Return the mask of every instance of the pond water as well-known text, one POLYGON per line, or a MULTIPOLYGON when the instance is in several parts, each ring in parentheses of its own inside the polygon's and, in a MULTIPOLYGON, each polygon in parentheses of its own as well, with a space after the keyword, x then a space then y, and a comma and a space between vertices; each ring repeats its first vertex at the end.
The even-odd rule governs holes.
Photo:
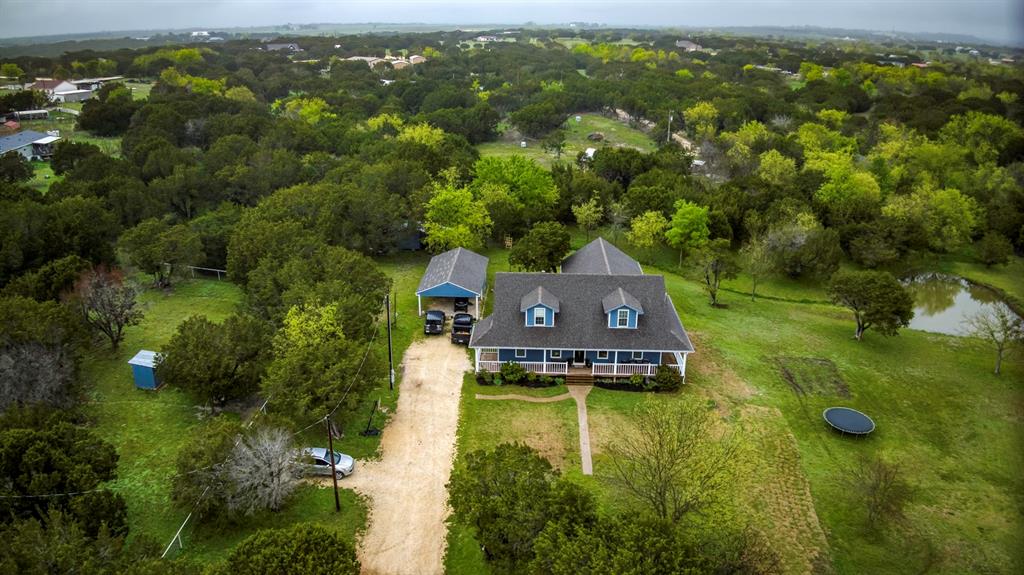
POLYGON ((997 294, 989 289, 971 284, 962 278, 937 274, 926 274, 911 279, 907 285, 913 293, 915 302, 914 317, 908 326, 912 329, 954 335, 964 335, 965 320, 982 310, 991 307, 1000 300, 997 294))

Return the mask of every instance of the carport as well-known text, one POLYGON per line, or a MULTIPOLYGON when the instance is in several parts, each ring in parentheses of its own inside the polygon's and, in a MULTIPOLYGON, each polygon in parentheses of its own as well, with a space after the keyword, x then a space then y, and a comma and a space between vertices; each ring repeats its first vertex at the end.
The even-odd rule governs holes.
POLYGON ((430 261, 416 291, 419 316, 423 314, 422 300, 424 297, 449 299, 464 298, 473 300, 474 304, 473 315, 479 317, 479 304, 486 291, 486 285, 488 258, 466 249, 460 247, 435 256, 430 261))

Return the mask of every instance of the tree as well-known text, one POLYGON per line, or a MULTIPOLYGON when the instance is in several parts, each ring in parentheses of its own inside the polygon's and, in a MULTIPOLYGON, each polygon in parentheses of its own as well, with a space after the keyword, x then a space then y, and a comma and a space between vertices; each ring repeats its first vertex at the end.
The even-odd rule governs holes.
POLYGON ((828 277, 838 268, 842 253, 837 230, 825 228, 810 213, 784 214, 775 225, 770 227, 765 237, 766 245, 775 264, 775 268, 791 277, 828 277))
MULTIPOLYGON (((340 312, 337 304, 322 305, 311 303, 292 307, 283 318, 283 324, 274 337, 274 358, 261 382, 261 391, 264 397, 274 396, 273 409, 295 420, 304 420, 324 416, 337 406, 342 415, 356 407, 367 389, 374 384, 378 371, 374 365, 374 356, 366 354, 366 346, 361 340, 352 340, 345 335, 345 324, 349 319, 340 312)), ((376 315, 381 308, 379 300, 368 306, 376 315)))
POLYGON ((786 156, 774 149, 770 149, 760 154, 758 167, 755 172, 757 176, 770 185, 782 189, 789 188, 797 178, 796 161, 786 156))
POLYGON ((555 272, 562 261, 570 250, 570 235, 567 229, 562 224, 555 222, 543 222, 533 226, 528 234, 515 243, 509 253, 509 263, 528 271, 536 271, 555 272))
POLYGON ((14 63, 3 63, 0 67, 0 76, 9 79, 20 79, 25 73, 21 67, 14 63))
POLYGON ((279 511, 298 485, 300 474, 299 454, 292 443, 292 435, 282 428, 260 428, 254 433, 244 437, 237 443, 225 465, 225 473, 230 482, 227 499, 228 510, 249 515, 261 510, 279 511))
POLYGON ((923 228, 927 234, 929 246, 934 250, 942 252, 953 251, 967 243, 970 239, 979 222, 979 207, 974 199, 953 188, 938 189, 929 185, 921 185, 911 195, 891 196, 882 210, 883 214, 902 224, 917 225, 923 228))
POLYGON ((193 507, 198 516, 229 517, 230 513, 227 509, 227 496, 230 489, 230 484, 225 472, 225 463, 230 457, 243 432, 243 426, 236 420, 216 416, 203 423, 185 444, 175 459, 175 474, 170 478, 172 499, 181 506, 193 507))
POLYGON ((664 236, 664 232, 669 223, 660 212, 654 211, 649 211, 635 217, 631 220, 630 229, 626 235, 630 243, 639 248, 649 251, 659 244, 664 236))
POLYGON ((846 483, 850 493, 856 497, 866 510, 866 522, 868 527, 874 528, 882 521, 898 521, 904 518, 903 510, 913 495, 913 490, 905 480, 899 466, 885 461, 880 458, 863 458, 846 483))
POLYGON ((722 280, 735 278, 739 269, 738 263, 735 254, 731 251, 729 239, 718 238, 707 243, 695 254, 695 259, 703 277, 703 288, 708 293, 710 306, 718 306, 718 296, 722 280))
POLYGON ((547 134, 542 141, 542 146, 544 150, 556 154, 556 159, 560 159, 562 153, 566 145, 566 134, 564 130, 560 129, 555 129, 547 134))
POLYGON ((1004 265, 1008 263, 1013 252, 1013 247, 1009 240, 1000 233, 993 231, 989 231, 975 244, 975 255, 976 259, 987 267, 995 265, 1004 265))
POLYGON ((997 302, 984 308, 967 318, 966 325, 966 334, 986 340, 996 349, 996 357, 994 373, 999 376, 1004 354, 1014 346, 1024 343, 1024 320, 1018 316, 1003 302, 997 302))
POLYGON ((203 316, 192 316, 180 324, 168 345, 164 346, 157 372, 161 381, 171 386, 179 386, 200 398, 221 406, 228 400, 246 397, 255 391, 270 359, 271 330, 266 323, 252 316, 235 314, 229 317, 221 324, 213 323, 203 316))
POLYGON ((771 252, 768 248, 768 243, 761 234, 756 234, 751 237, 747 244, 740 248, 740 264, 750 277, 750 301, 754 301, 757 297, 757 283, 775 271, 775 263, 772 258, 771 252))
POLYGON ((320 526, 300 523, 286 529, 263 529, 248 537, 238 544, 225 561, 210 571, 214 575, 260 575, 268 573, 293 573, 299 575, 359 575, 360 565, 353 545, 338 534, 320 526))
POLYGON ((170 285, 170 277, 176 267, 195 265, 202 262, 205 257, 202 250, 202 242, 199 235, 185 224, 170 225, 164 220, 153 218, 142 222, 135 227, 124 232, 118 243, 119 248, 124 252, 130 263, 146 273, 154 274, 156 286, 166 287, 170 285))
POLYGON ((849 271, 843 270, 835 273, 829 282, 828 291, 832 302, 848 308, 854 312, 856 324, 855 339, 861 340, 864 332, 871 327, 875 327, 881 334, 891 336, 896 335, 901 327, 906 327, 913 316, 913 298, 910 292, 888 272, 872 271, 849 271))
POLYGON ((119 270, 110 270, 97 268, 83 274, 75 288, 74 298, 85 322, 108 338, 112 349, 116 350, 124 337, 124 329, 129 326, 138 325, 143 317, 143 313, 137 303, 138 289, 132 284, 124 281, 123 276, 119 270))
POLYGON ((688 250, 701 247, 707 242, 710 235, 708 227, 709 220, 708 208, 685 200, 678 200, 675 204, 675 211, 665 235, 669 245, 679 250, 679 266, 682 267, 684 253, 688 250))
POLYGON ((698 513, 714 503, 722 494, 722 489, 733 479, 732 468, 740 446, 733 435, 722 436, 716 428, 714 411, 695 399, 681 401, 669 403, 648 400, 636 408, 631 424, 619 429, 609 448, 612 472, 609 479, 658 518, 677 523, 690 513, 698 513))
POLYGON ((16 151, 10 151, 0 156, 0 181, 8 183, 16 183, 28 181, 33 177, 34 171, 31 164, 26 160, 22 154, 16 151))
POLYGON ((683 116, 687 127, 691 134, 698 140, 708 140, 714 137, 718 127, 718 109, 710 102, 701 101, 683 112, 683 116))
POLYGON ((586 202, 572 206, 571 210, 578 226, 587 232, 587 240, 589 243, 591 236, 591 232, 599 226, 604 216, 604 210, 598 202, 597 198, 592 198, 586 202))
POLYGON ((75 397, 78 381, 78 348, 81 341, 80 323, 69 308, 52 301, 39 302, 21 297, 0 297, 0 411, 19 405, 43 404, 58 407, 67 406, 75 397))
POLYGON ((77 142, 70 140, 60 140, 54 145, 53 154, 51 158, 51 166, 55 174, 62 175, 72 171, 86 159, 102 154, 101 150, 95 145, 82 142, 77 142))
POLYGON ((9 282, 0 293, 6 296, 20 296, 27 297, 40 301, 52 300, 57 301, 70 292, 84 271, 89 269, 93 266, 86 260, 76 255, 71 255, 50 261, 38 269, 25 273, 9 282))
POLYGON ((515 155, 504 158, 495 156, 479 159, 474 166, 476 177, 473 184, 474 190, 490 185, 503 186, 522 211, 523 225, 529 226, 536 222, 544 221, 551 218, 558 200, 558 190, 554 183, 551 173, 531 160, 519 155, 515 155))
POLYGON ((522 569, 533 557, 533 545, 539 533, 551 522, 565 529, 593 522, 596 517, 596 504, 589 493, 571 483, 560 481, 558 472, 532 449, 525 445, 502 443, 492 451, 477 450, 466 454, 465 464, 456 467, 447 486, 454 518, 472 529, 488 560, 508 570, 522 569))
POLYGON ((466 188, 455 188, 453 181, 436 188, 426 207, 424 227, 426 234, 426 243, 429 249, 435 253, 444 251, 457 247, 464 247, 470 249, 479 249, 490 232, 492 221, 484 204, 475 198, 472 192, 466 188))

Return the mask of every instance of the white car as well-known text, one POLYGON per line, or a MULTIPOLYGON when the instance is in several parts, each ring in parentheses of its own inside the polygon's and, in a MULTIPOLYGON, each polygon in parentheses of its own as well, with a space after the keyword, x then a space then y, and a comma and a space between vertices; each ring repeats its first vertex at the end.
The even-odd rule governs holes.
MULTIPOLYGON (((331 464, 333 463, 329 462, 328 450, 324 448, 305 448, 303 451, 303 463, 311 475, 322 475, 331 476, 331 464)), ((336 472, 339 477, 345 477, 351 475, 354 470, 354 459, 347 455, 337 452, 333 452, 333 462, 336 472)))

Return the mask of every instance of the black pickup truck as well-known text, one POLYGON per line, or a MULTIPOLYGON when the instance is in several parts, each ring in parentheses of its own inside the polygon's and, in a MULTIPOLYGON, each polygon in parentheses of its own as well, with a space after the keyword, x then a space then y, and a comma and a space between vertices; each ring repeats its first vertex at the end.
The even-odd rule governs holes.
POLYGON ((474 319, 473 316, 467 313, 456 313, 453 317, 451 333, 451 341, 456 344, 468 345, 470 338, 474 319))
POLYGON ((435 310, 428 310, 425 315, 424 333, 428 335, 438 335, 443 334, 445 321, 445 315, 443 311, 435 310))

